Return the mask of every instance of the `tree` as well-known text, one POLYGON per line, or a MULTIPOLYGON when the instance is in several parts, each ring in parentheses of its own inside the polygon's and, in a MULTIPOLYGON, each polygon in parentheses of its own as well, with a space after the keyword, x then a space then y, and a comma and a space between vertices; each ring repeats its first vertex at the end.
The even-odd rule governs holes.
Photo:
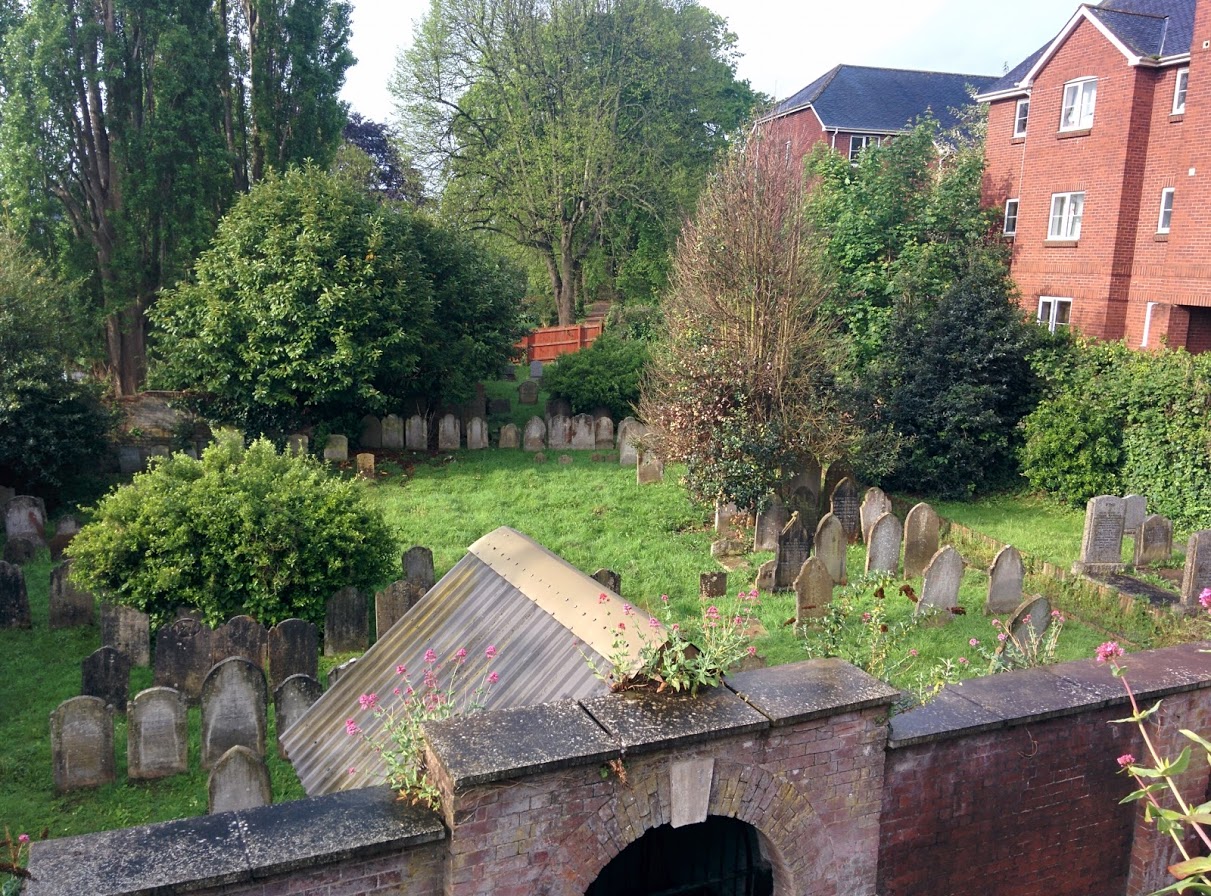
POLYGON ((706 186, 693 219, 683 229, 674 259, 672 284, 664 301, 665 337, 654 353, 641 402, 641 415, 653 428, 654 445, 666 458, 687 462, 689 488, 701 499, 733 501, 742 507, 754 507, 795 472, 804 454, 829 460, 842 454, 852 434, 843 416, 833 378, 837 357, 836 344, 821 314, 821 290, 811 271, 807 225, 802 212, 803 188, 799 172, 784 164, 779 154, 762 152, 753 144, 744 151, 732 151, 706 186))
POLYGON ((416 31, 412 47, 400 58, 392 88, 402 110, 411 151, 442 189, 445 208, 471 225, 500 232, 544 261, 561 324, 572 322, 589 254, 605 246, 627 254, 633 249, 618 234, 636 223, 636 210, 643 210, 669 234, 689 207, 717 149, 748 112, 755 95, 734 78, 733 39, 721 19, 695 3, 664 0, 436 0, 416 31))
POLYGON ((405 202, 418 206, 423 202, 423 188, 419 171, 403 158, 399 149, 399 138, 385 125, 365 118, 355 112, 350 115, 342 133, 345 145, 355 147, 368 157, 370 165, 362 179, 366 189, 386 199, 405 202))

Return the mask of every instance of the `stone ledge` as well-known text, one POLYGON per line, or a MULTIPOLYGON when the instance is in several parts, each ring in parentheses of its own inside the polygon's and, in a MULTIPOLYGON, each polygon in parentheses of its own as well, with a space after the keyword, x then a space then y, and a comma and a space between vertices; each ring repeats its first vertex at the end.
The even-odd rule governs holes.
POLYGON ((725 683, 745 701, 769 719, 772 727, 782 727, 821 717, 882 706, 889 706, 899 697, 898 691, 847 662, 835 658, 810 660, 741 673, 727 677, 725 683))

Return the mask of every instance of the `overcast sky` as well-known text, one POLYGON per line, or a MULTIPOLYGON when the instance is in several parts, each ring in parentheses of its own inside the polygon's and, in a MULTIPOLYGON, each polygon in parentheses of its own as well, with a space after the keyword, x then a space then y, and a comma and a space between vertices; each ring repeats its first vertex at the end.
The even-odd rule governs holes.
MULTIPOLYGON (((700 0, 727 20, 741 53, 737 73, 758 90, 782 99, 792 94, 838 63, 1000 75, 1054 36, 1079 5, 1071 0, 1020 0, 994 3, 987 0, 864 0, 851 3, 825 3, 820 0, 700 0)), ((414 21, 428 9, 428 0, 353 0, 352 49, 359 62, 348 74, 343 96, 353 109, 374 120, 386 122, 392 117, 392 105, 386 86, 399 50, 410 43, 414 21)))

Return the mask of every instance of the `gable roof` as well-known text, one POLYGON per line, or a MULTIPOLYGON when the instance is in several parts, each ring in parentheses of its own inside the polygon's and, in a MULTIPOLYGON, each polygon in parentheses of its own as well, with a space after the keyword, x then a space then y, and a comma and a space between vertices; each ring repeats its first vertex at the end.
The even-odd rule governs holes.
POLYGON ((1108 40, 1122 52, 1128 65, 1166 65, 1184 61, 1190 52, 1196 0, 1106 0, 1098 5, 1082 4, 1054 38, 975 97, 979 101, 989 101, 1027 92, 1040 71, 1059 49, 1065 40, 1082 21, 1088 21, 1106 36, 1108 40))
MULTIPOLYGON (((610 690, 590 669, 587 659, 608 670, 624 608, 623 599, 520 532, 503 526, 475 542, 442 579, 332 685, 280 739, 308 796, 378 784, 385 778, 383 760, 362 737, 347 735, 344 721, 352 717, 370 735, 380 735, 383 723, 359 708, 359 695, 374 693, 389 707, 393 688, 401 684, 396 664, 404 665, 419 692, 425 652, 432 646, 443 661, 462 646, 469 652, 458 673, 460 682, 479 683, 493 670, 501 679, 481 700, 485 708, 502 709, 606 694, 610 690), (492 661, 483 656, 488 644, 499 652, 492 661)), ((623 634, 633 669, 637 667, 646 620, 643 616, 623 634)), ((658 627, 652 637, 662 638, 663 627, 658 627)))
POLYGON ((886 134, 907 131, 917 119, 929 111, 945 129, 958 123, 954 111, 971 104, 970 89, 985 90, 998 79, 990 76, 844 65, 835 67, 778 105, 763 120, 768 121, 811 108, 825 129, 886 134))

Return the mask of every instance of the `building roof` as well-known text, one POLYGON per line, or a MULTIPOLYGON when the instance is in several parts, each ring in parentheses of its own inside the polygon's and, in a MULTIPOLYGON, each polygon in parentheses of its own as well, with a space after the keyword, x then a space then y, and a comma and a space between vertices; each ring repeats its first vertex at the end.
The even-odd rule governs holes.
MULTIPOLYGON (((626 649, 633 670, 637 665, 647 619, 619 633, 618 624, 624 615, 624 600, 520 532, 503 526, 475 542, 459 562, 312 705, 280 738, 306 792, 311 796, 380 783, 385 778, 382 760, 363 737, 347 735, 345 721, 350 718, 374 737, 381 732, 381 722, 359 707, 359 695, 374 693, 389 708, 393 689, 401 684, 396 665, 404 665, 413 684, 420 691, 425 651, 432 647, 443 660, 464 646, 468 653, 459 671, 459 682, 478 684, 492 671, 499 673, 499 683, 487 691, 482 701, 485 708, 501 709, 604 695, 610 690, 589 667, 589 659, 605 670, 618 645, 626 649), (496 646, 497 656, 489 661, 484 654, 488 645, 496 646), (616 634, 625 640, 616 646, 616 634)), ((649 636, 663 640, 662 627, 649 636)), ((466 688, 458 684, 456 695, 466 688)))
POLYGON ((910 128, 915 120, 930 112, 944 128, 958 124, 955 112, 971 103, 971 90, 986 90, 997 78, 989 76, 843 65, 838 65, 778 105, 765 119, 770 120, 797 112, 810 107, 826 129, 886 134, 904 131, 910 128))

